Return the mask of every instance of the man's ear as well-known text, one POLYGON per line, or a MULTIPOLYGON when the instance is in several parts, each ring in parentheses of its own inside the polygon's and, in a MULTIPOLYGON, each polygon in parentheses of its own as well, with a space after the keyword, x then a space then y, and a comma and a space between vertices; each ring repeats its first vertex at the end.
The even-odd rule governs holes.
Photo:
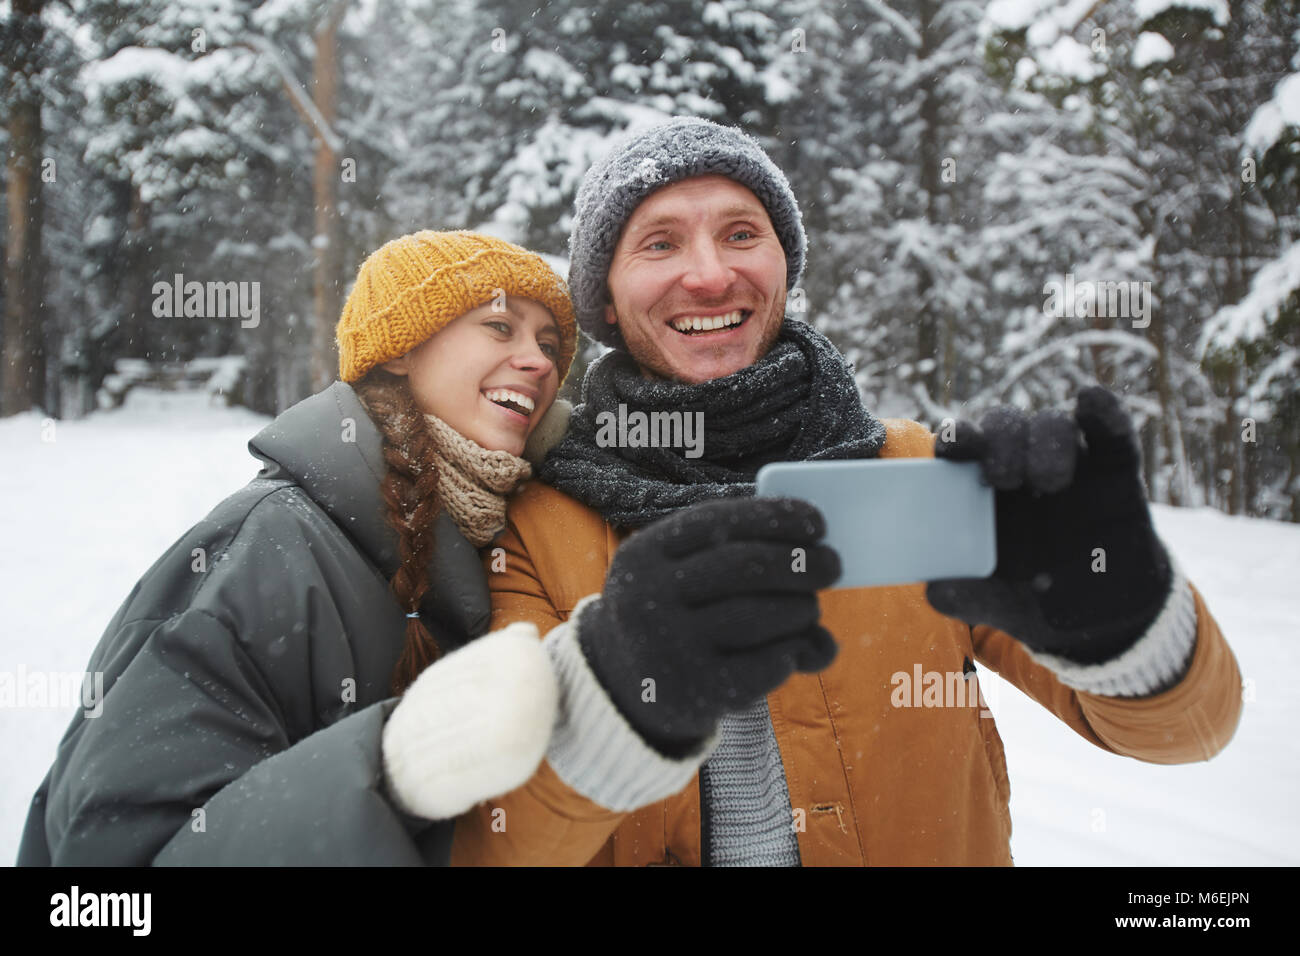
POLYGON ((409 353, 398 358, 382 363, 380 367, 394 375, 403 376, 409 375, 409 353))
POLYGON ((605 312, 604 317, 607 324, 613 325, 617 325, 617 316, 612 304, 610 304, 605 306, 605 312))

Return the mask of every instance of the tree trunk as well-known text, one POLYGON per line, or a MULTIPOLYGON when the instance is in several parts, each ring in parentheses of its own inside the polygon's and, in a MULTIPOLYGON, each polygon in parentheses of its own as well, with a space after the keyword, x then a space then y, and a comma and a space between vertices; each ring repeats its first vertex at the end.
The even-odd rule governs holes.
POLYGON ((45 319, 42 231, 44 212, 41 177, 43 137, 40 94, 34 83, 41 70, 43 34, 41 15, 46 0, 13 0, 11 12, 15 61, 9 66, 18 88, 13 92, 8 120, 10 147, 6 162, 7 202, 4 337, 0 414, 13 414, 45 405, 46 361, 43 334, 45 319))
MULTIPOLYGON (((932 359, 933 367, 921 377, 931 400, 941 405, 947 405, 951 398, 951 383, 944 346, 946 317, 931 299, 934 277, 927 264, 918 264, 918 289, 917 340, 918 360, 932 359)), ((926 202, 925 216, 928 224, 936 224, 942 217, 936 201, 943 184, 941 179, 940 118, 936 76, 927 69, 920 81, 923 99, 921 105, 920 186, 926 202)), ((935 11, 929 0, 923 0, 919 5, 919 31, 923 42, 916 56, 924 63, 931 57, 940 40, 933 25, 935 11)))
POLYGON ((155 280, 153 263, 150 256, 152 242, 149 232, 149 213, 138 187, 132 183, 126 183, 128 207, 123 245, 124 273, 120 279, 125 338, 124 355, 159 362, 164 356, 167 347, 151 335, 152 298, 149 293, 155 280))
POLYGON ((1162 309, 1157 309, 1152 317, 1150 329, 1157 352, 1155 363, 1155 381, 1160 409, 1158 426, 1160 463, 1169 465, 1168 481, 1165 490, 1168 503, 1178 506, 1186 504, 1183 488, 1184 479, 1180 437, 1175 419, 1178 413, 1170 367, 1169 352, 1171 347, 1166 332, 1168 325, 1162 309))
MULTIPOLYGON (((1238 413, 1238 399, 1245 395, 1247 390, 1247 375, 1243 357, 1239 356, 1234 362, 1234 367, 1224 377, 1227 387, 1225 415, 1225 437, 1230 454, 1230 477, 1225 512, 1234 515, 1244 515, 1247 510, 1245 471, 1248 448, 1243 438, 1243 419, 1238 413)), ((1244 272, 1244 266, 1250 255, 1244 193, 1253 186, 1241 183, 1233 193, 1228 221, 1232 229, 1231 238, 1233 253, 1225 257, 1227 273, 1221 298, 1221 303, 1238 303, 1248 290, 1248 280, 1244 272)))
MULTIPOLYGON (((311 375, 313 392, 325 388, 337 377, 337 355, 333 336, 341 310, 342 236, 337 204, 340 176, 339 157, 324 136, 318 135, 314 165, 313 188, 315 210, 315 231, 312 244, 314 257, 312 359, 311 375)), ((312 99, 324 123, 333 130, 337 116, 338 67, 337 62, 338 30, 347 5, 344 1, 332 5, 315 33, 316 46, 313 67, 312 99)))

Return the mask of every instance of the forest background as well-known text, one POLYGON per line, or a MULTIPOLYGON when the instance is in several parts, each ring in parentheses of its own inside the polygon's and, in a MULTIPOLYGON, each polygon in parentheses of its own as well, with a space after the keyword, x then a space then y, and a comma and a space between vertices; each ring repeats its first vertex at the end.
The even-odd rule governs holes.
POLYGON ((788 307, 827 334, 853 363, 867 408, 936 424, 1008 402, 1035 409, 1068 403, 1081 386, 1097 381, 1120 392, 1141 429, 1150 497, 1159 502, 1300 522, 1300 0, 659 0, 619 3, 519 0, 0 0, 0 142, 5 162, 0 411, 73 419, 119 402, 132 383, 183 370, 234 403, 275 415, 336 377, 333 329, 358 264, 384 241, 415 229, 481 229, 547 254, 563 273, 574 196, 582 174, 618 133, 684 114, 740 126, 758 138, 792 182, 810 239, 808 268, 788 307), (159 292, 195 282, 257 292, 257 314, 174 314, 159 292))

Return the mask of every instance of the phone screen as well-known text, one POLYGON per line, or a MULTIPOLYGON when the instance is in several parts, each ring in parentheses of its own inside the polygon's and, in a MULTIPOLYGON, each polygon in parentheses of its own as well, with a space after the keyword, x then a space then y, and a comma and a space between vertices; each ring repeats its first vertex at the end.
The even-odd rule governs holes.
POLYGON ((795 497, 809 501, 821 511, 827 523, 826 543, 839 553, 843 571, 834 588, 868 587, 929 581, 943 578, 986 577, 996 569, 996 538, 993 488, 984 483, 978 463, 927 459, 872 460, 817 462, 782 462, 763 466, 756 475, 758 496, 795 497))

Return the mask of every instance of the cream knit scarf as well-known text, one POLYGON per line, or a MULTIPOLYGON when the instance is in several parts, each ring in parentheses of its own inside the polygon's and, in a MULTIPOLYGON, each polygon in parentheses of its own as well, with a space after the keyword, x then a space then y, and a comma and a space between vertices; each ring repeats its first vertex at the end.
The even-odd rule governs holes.
POLYGON ((435 415, 425 415, 435 439, 433 456, 439 469, 439 494, 450 517, 469 541, 477 547, 485 546, 505 526, 506 496, 532 475, 532 466, 524 459, 503 450, 489 450, 463 435, 435 415))

